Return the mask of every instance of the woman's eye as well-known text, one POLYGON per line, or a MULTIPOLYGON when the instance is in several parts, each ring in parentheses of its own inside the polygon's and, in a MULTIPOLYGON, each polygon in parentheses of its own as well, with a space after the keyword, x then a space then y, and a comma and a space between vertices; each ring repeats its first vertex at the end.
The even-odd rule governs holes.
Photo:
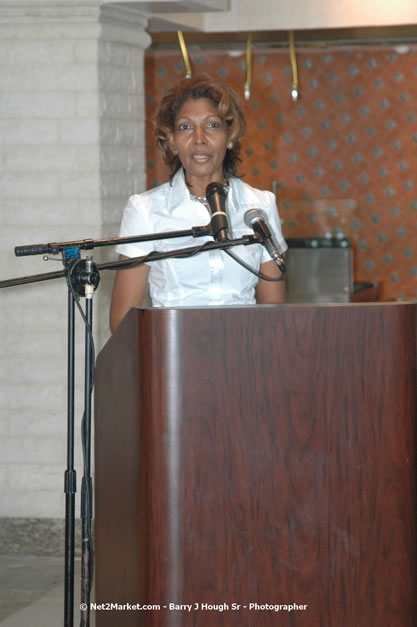
POLYGON ((186 123, 183 123, 178 126, 179 131, 180 130, 190 130, 191 126, 190 125, 186 123))
POLYGON ((220 124, 218 123, 220 122, 212 121, 208 123, 208 127, 211 128, 219 128, 220 124))

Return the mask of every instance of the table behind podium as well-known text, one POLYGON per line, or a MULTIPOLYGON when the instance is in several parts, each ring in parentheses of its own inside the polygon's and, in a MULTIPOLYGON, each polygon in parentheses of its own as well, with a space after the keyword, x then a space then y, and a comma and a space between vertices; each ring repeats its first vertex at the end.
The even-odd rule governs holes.
POLYGON ((95 490, 96 604, 118 604, 120 608, 96 610, 97 626, 196 627, 265 627, 278 625, 322 627, 410 627, 417 624, 416 463, 416 304, 406 303, 334 305, 287 305, 218 308, 132 309, 99 355, 96 372, 95 419, 95 490))

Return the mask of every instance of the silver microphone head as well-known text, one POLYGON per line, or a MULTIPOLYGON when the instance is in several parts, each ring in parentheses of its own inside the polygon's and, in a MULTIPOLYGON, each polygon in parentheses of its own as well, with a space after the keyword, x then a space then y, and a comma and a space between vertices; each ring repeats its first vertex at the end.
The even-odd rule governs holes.
POLYGON ((247 227, 252 228, 254 222, 259 221, 257 220, 262 220, 266 223, 266 215, 264 211, 260 209, 254 208, 245 212, 244 217, 244 222, 247 227))

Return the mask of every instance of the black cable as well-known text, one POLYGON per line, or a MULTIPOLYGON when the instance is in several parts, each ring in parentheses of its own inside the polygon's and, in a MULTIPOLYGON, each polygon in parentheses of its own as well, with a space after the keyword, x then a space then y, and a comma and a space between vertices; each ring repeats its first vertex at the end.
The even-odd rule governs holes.
MULTIPOLYGON (((247 270, 259 278, 266 281, 275 282, 281 281, 284 277, 284 273, 281 272, 280 276, 276 278, 272 278, 267 276, 261 272, 257 271, 246 263, 228 248, 220 248, 247 270)), ((210 250, 207 245, 212 243, 211 239, 192 251, 189 251, 185 253, 175 255, 175 258, 179 258, 181 259, 188 258, 205 251, 206 249, 210 250)), ((152 260, 154 256, 159 253, 156 251, 151 251, 146 257, 130 262, 126 259, 126 265, 123 266, 123 269, 128 269, 152 260)), ((119 266, 112 267, 111 265, 106 267, 109 271, 113 269, 118 270, 119 266)))
POLYGON ((67 283, 73 295, 75 304, 76 304, 83 321, 88 334, 90 344, 92 367, 92 374, 90 384, 90 388, 89 392, 91 395, 94 386, 95 376, 95 347, 93 335, 92 330, 90 326, 83 310, 80 304, 80 296, 75 292, 72 281, 69 278, 72 274, 76 265, 82 261, 82 259, 79 259, 70 267, 69 272, 66 277, 67 283))
MULTIPOLYGON (((123 266, 123 269, 128 269, 136 266, 142 264, 152 261, 154 257, 159 255, 159 251, 152 251, 144 257, 141 257, 139 260, 131 261, 126 260, 126 262, 123 266)), ((213 243, 211 239, 200 246, 191 251, 184 253, 179 253, 172 256, 178 258, 186 258, 191 257, 199 253, 204 251, 207 247, 207 245, 211 245, 213 243)), ((112 266, 106 264, 106 270, 116 270, 121 269, 119 265, 112 266)))
POLYGON ((281 281, 284 277, 284 273, 281 272, 280 276, 275 278, 269 277, 261 272, 254 269, 245 262, 233 252, 229 249, 225 248, 224 251, 238 263, 250 272, 259 278, 266 281, 275 282, 281 281))
MULTIPOLYGON (((95 379, 95 347, 92 329, 80 304, 80 296, 75 292, 71 277, 77 264, 83 260, 79 259, 70 266, 69 270, 66 274, 66 280, 84 324, 86 330, 88 335, 89 345, 91 356, 91 374, 88 389, 88 393, 91 400, 95 379)), ((87 515, 87 538, 86 538, 89 550, 89 557, 90 561, 89 568, 89 592, 91 592, 94 573, 94 549, 91 526, 91 517, 87 515)), ((84 478, 88 473, 88 469, 86 465, 86 416, 84 410, 81 422, 81 436, 84 478)), ((85 504, 87 514, 92 511, 93 495, 90 490, 91 485, 87 475, 87 479, 84 483, 85 495, 85 504)))

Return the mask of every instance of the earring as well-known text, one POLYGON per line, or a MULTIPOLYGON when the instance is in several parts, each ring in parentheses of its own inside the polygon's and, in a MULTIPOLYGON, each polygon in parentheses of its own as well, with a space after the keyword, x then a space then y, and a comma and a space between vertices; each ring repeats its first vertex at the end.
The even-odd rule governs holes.
POLYGON ((172 152, 175 156, 178 152, 176 148, 172 148, 172 152))
POLYGON ((229 149, 232 149, 233 147, 233 142, 229 142, 227 145, 228 150, 229 149))

